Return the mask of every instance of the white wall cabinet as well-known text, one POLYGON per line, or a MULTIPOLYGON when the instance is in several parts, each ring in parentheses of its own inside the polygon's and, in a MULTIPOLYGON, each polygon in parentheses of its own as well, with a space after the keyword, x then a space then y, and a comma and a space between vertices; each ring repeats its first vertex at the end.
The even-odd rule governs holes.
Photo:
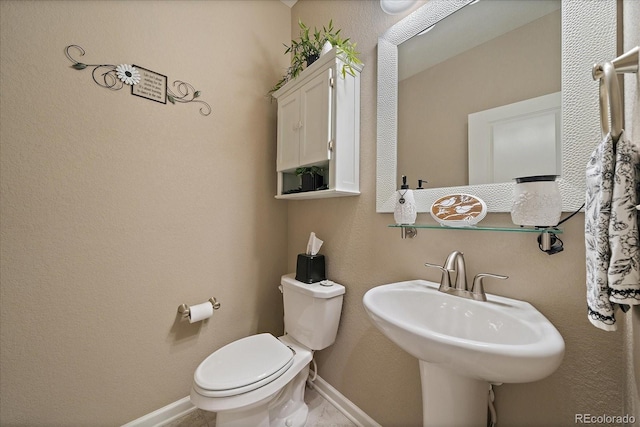
POLYGON ((360 73, 362 67, 354 67, 355 77, 348 74, 342 77, 342 68, 343 62, 333 49, 304 70, 295 80, 289 82, 273 94, 278 103, 277 144, 277 198, 288 199, 305 199, 356 195, 360 194, 359 189, 360 73), (295 175, 295 168, 317 166, 322 168, 326 189, 303 192, 299 191, 301 178, 295 175))

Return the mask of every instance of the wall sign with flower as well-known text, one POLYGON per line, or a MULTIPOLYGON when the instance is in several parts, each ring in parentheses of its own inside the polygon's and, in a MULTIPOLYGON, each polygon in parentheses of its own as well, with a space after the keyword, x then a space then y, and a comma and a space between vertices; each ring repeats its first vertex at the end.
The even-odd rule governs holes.
POLYGON ((167 84, 167 77, 163 75, 136 65, 124 64, 117 65, 105 64, 85 64, 74 59, 69 50, 73 49, 79 52, 80 56, 84 56, 85 52, 83 48, 77 45, 70 45, 65 48, 66 57, 73 63, 71 67, 77 70, 82 70, 93 67, 92 76, 95 83, 102 87, 112 90, 119 90, 126 86, 131 86, 131 94, 164 104, 168 101, 173 104, 180 103, 193 103, 200 104, 200 115, 207 116, 213 111, 208 103, 199 99, 201 92, 195 89, 191 84, 179 80, 173 81, 173 88, 169 88, 167 84))

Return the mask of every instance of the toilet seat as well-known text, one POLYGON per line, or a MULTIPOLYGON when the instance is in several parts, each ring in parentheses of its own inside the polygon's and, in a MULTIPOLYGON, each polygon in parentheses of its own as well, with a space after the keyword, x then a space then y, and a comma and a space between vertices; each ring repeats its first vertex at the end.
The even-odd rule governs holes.
POLYGON ((240 339, 221 348, 210 355, 199 365, 194 374, 194 381, 201 395, 209 397, 223 397, 232 396, 252 391, 273 381, 287 371, 293 363, 295 353, 292 349, 270 334, 264 333, 240 339))

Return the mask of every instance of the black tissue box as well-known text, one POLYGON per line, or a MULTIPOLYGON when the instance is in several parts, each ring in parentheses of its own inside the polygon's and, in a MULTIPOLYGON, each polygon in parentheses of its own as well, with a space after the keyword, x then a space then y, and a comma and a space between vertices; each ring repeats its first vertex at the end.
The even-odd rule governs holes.
POLYGON ((301 282, 310 284, 311 283, 319 282, 326 279, 325 272, 325 256, 320 254, 315 255, 299 254, 297 258, 297 262, 296 275, 295 279, 301 282))

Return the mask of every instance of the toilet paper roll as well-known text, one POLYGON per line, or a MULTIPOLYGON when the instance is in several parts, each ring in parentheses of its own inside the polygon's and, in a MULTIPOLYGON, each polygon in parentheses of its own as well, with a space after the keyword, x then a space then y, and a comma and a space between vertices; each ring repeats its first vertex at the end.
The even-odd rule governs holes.
POLYGON ((200 321, 208 318, 212 316, 213 312, 213 307, 210 302, 206 302, 196 305, 190 306, 189 313, 189 322, 192 323, 200 321))

